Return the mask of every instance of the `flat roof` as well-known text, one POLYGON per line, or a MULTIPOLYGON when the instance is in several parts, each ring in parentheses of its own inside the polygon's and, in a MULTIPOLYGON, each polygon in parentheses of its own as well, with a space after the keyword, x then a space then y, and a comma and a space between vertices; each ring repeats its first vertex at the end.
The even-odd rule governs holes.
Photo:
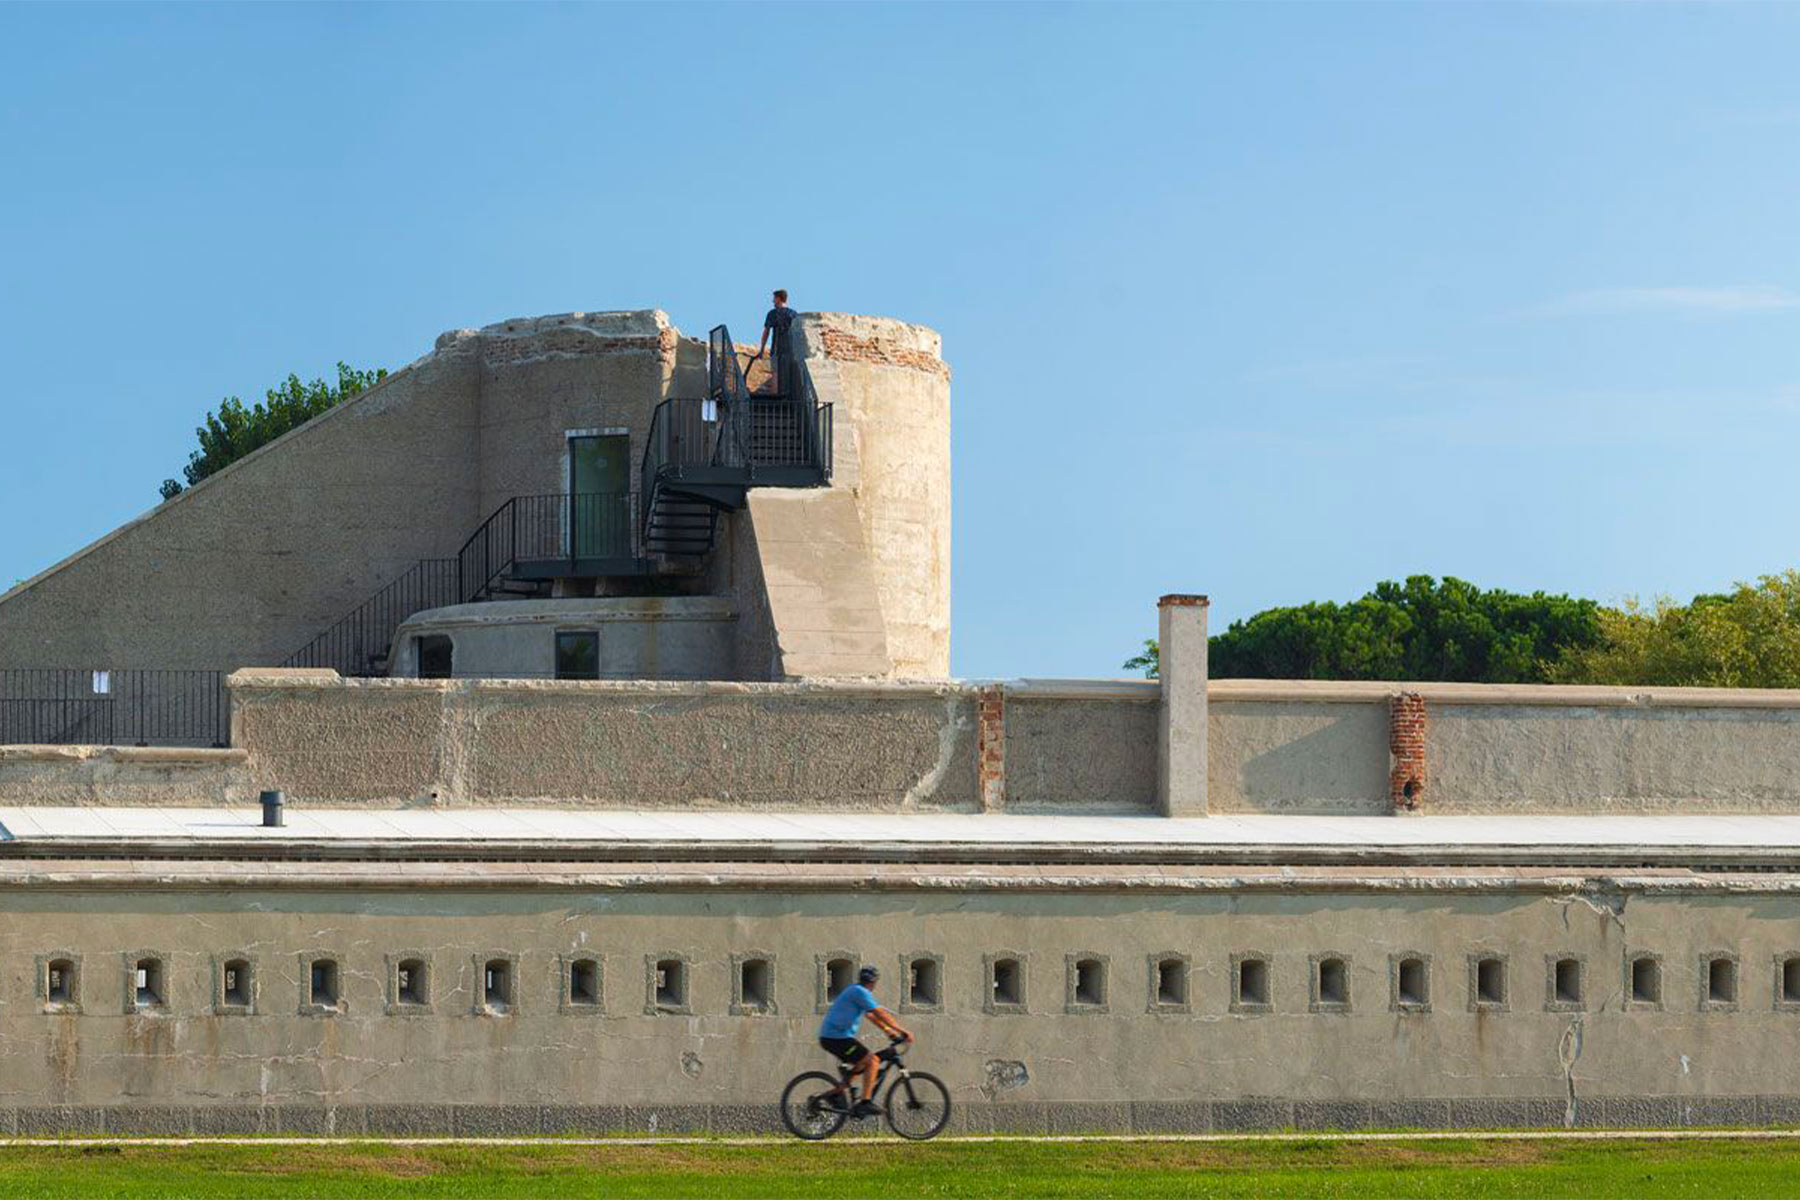
POLYGON ((1334 816, 1226 814, 1197 818, 1007 814, 927 814, 529 809, 360 810, 288 808, 284 828, 263 828, 255 808, 0 807, 0 855, 37 857, 82 854, 242 857, 547 857, 598 859, 695 858, 923 861, 1392 862, 1730 862, 1743 859, 1780 867, 1800 866, 1800 814, 1334 816))

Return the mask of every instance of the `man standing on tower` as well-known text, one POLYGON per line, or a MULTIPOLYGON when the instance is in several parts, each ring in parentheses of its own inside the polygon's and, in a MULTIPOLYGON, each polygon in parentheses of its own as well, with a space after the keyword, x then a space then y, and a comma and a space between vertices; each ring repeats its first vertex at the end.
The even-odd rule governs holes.
POLYGON ((791 352, 789 339, 791 327, 795 314, 787 305, 788 295, 786 289, 777 289, 772 294, 773 305, 766 317, 756 357, 761 357, 766 346, 770 351, 770 371, 775 391, 780 394, 791 394, 786 377, 791 352))

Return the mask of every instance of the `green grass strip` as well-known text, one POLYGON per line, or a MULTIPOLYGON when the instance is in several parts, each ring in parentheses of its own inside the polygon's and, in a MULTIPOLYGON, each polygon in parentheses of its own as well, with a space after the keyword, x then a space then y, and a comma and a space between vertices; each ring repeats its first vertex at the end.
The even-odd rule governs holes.
POLYGON ((914 1145, 882 1140, 758 1145, 655 1145, 407 1146, 388 1144, 137 1146, 127 1144, 0 1147, 0 1198, 103 1200, 260 1200, 281 1197, 371 1198, 740 1197, 1355 1197, 1467 1197, 1489 1200, 1511 1197, 1758 1197, 1800 1195, 1800 1139, 1631 1140, 1570 1142, 1499 1139, 1408 1141, 949 1143, 914 1145))

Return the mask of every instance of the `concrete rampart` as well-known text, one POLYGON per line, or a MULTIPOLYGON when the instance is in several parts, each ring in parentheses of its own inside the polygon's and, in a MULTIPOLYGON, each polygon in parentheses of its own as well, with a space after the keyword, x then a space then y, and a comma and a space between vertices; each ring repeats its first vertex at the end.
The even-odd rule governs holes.
POLYGON ((1800 1007, 1794 895, 1769 882, 1696 888, 1576 876, 1531 887, 1360 890, 1354 878, 1309 894, 1274 888, 1199 893, 1084 884, 1078 874, 1022 892, 991 870, 948 871, 916 886, 807 888, 803 863, 750 887, 723 863, 678 889, 647 868, 633 885, 483 888, 471 864, 392 866, 388 885, 307 886, 308 864, 280 865, 237 887, 194 888, 162 880, 150 863, 133 882, 100 889, 67 874, 56 889, 0 883, 0 933, 12 950, 0 982, 0 1128, 8 1132, 365 1132, 745 1131, 771 1129, 781 1081, 822 1062, 814 1038, 834 959, 883 965, 880 995, 921 1038, 914 1062, 946 1079, 958 1108, 957 1129, 1045 1132, 1791 1122, 1800 1110, 1789 1054, 1800 1007))

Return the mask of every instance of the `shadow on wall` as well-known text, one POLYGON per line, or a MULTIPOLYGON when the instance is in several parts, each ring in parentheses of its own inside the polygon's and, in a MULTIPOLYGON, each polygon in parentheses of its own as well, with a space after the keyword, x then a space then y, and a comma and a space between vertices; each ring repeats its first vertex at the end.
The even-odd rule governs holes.
POLYGON ((1208 805, 1215 812, 1243 811, 1324 814, 1385 814, 1393 808, 1388 796, 1387 713, 1385 704, 1233 703, 1214 700, 1211 720, 1214 730, 1213 776, 1208 805))

